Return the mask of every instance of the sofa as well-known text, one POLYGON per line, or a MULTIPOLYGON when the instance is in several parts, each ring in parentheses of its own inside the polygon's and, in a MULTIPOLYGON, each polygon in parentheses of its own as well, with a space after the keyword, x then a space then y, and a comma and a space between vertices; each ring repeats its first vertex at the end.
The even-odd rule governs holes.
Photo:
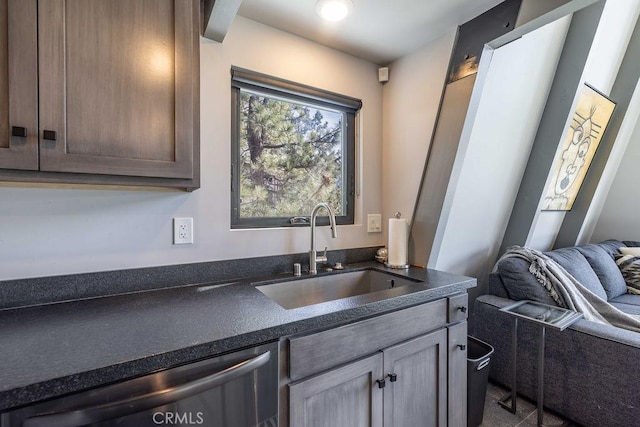
MULTIPOLYGON (((544 406, 582 425, 602 427, 615 426, 640 426, 640 333, 591 321, 581 319, 563 331, 547 328, 545 346, 544 389, 544 406)), ((492 381, 509 387, 511 383, 511 344, 513 317, 498 310, 518 300, 533 300, 552 305, 557 305, 547 291, 528 270, 529 262, 519 258, 505 258, 498 262, 488 281, 488 293, 477 298, 470 321, 471 333, 476 337, 491 344, 495 350, 491 363, 490 376, 492 381)), ((640 314, 640 295, 628 294, 625 280, 615 259, 621 256, 620 248, 640 246, 640 242, 609 240, 601 243, 558 249, 545 253, 568 271, 584 286, 619 309, 630 314, 640 314)), ((535 401, 537 394, 537 355, 540 327, 529 322, 518 322, 517 386, 518 394, 535 401)))

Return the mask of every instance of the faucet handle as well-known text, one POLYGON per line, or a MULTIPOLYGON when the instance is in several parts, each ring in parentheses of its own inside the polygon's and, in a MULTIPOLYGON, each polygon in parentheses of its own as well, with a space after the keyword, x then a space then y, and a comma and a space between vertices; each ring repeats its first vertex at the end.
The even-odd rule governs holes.
POLYGON ((319 263, 327 263, 327 247, 325 247, 324 253, 321 255, 317 255, 316 258, 316 262, 319 263))

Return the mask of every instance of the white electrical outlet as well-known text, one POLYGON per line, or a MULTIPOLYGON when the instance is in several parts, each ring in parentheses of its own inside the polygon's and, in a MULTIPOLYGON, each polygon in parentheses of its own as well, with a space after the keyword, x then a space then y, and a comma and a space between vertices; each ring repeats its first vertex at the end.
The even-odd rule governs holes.
POLYGON ((367 232, 372 233, 377 233, 382 232, 381 224, 382 222, 381 218, 381 214, 368 214, 367 217, 367 232))
POLYGON ((173 218, 174 232, 174 245, 183 244, 193 244, 193 218, 173 218))

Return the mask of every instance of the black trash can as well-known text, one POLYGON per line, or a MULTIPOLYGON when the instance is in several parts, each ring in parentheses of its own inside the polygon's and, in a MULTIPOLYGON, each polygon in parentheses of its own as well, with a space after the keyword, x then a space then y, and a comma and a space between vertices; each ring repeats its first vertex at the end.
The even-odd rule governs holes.
POLYGON ((491 357, 494 350, 492 346, 472 336, 468 336, 467 345, 467 427, 478 427, 482 422, 487 388, 491 357))

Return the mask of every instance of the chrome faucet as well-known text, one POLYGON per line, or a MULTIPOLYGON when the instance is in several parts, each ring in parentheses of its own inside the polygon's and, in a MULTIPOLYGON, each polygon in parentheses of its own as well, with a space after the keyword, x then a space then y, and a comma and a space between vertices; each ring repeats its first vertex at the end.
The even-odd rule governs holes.
POLYGON ((311 233, 311 246, 309 254, 309 274, 317 274, 317 263, 327 263, 327 247, 325 247, 324 254, 319 256, 318 255, 315 247, 316 225, 316 219, 318 212, 321 208, 325 208, 328 212, 333 238, 337 238, 337 230, 335 217, 333 212, 327 203, 318 203, 312 210, 310 223, 311 233))

